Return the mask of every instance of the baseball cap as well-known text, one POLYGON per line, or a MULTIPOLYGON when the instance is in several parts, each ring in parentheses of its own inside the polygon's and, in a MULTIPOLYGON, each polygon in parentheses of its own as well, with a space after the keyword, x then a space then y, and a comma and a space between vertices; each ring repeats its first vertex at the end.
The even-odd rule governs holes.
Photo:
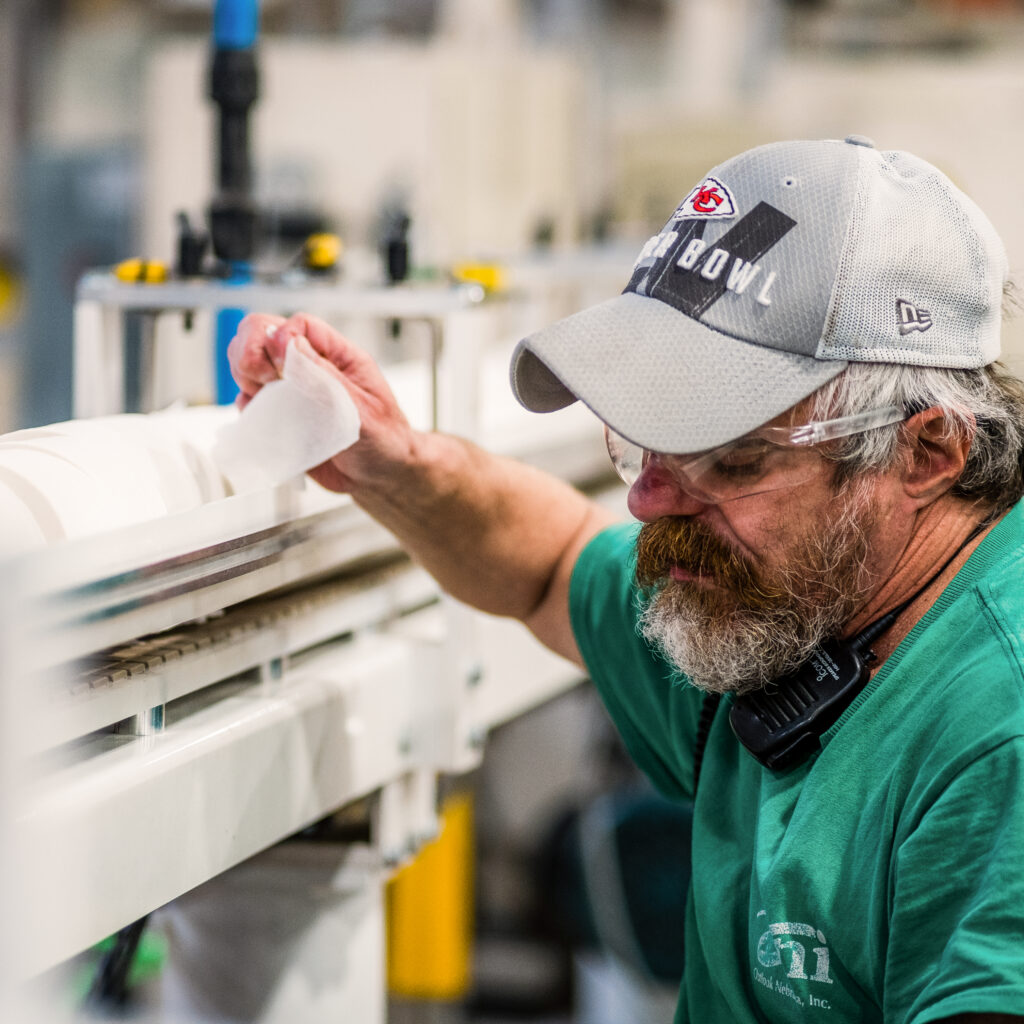
POLYGON ((651 451, 689 453, 724 444, 779 415, 856 361, 964 368, 984 366, 998 357, 1002 293, 1008 270, 1003 244, 983 212, 938 169, 906 151, 878 151, 868 139, 852 135, 845 140, 791 141, 756 147, 717 166, 686 195, 660 233, 646 242, 623 294, 542 329, 519 342, 512 359, 512 387, 520 403, 534 412, 554 411, 580 399, 619 435, 651 451))

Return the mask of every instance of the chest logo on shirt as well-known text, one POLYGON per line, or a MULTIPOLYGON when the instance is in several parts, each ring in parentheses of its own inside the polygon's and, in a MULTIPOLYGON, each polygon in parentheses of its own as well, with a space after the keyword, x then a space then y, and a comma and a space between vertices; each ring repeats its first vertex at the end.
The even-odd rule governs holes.
MULTIPOLYGON (((806 998, 811 1006, 827 1010, 832 1008, 827 1000, 801 990, 794 989, 789 979, 830 985, 834 983, 830 975, 830 953, 826 939, 822 931, 809 924, 798 922, 777 922, 769 925, 759 938, 757 949, 757 961, 765 970, 754 967, 754 981, 776 993, 789 997, 803 1007, 806 998), (784 977, 779 968, 785 969, 784 977)), ((757 917, 768 916, 762 910, 757 917)))

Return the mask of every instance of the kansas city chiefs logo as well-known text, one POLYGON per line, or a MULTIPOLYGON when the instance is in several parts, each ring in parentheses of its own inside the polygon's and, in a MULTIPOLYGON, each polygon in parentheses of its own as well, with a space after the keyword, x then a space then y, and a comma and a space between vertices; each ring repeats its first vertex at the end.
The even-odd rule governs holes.
POLYGON ((736 216, 736 206, 731 194, 724 184, 712 177, 708 177, 687 196, 676 210, 673 219, 707 219, 730 218, 736 216))

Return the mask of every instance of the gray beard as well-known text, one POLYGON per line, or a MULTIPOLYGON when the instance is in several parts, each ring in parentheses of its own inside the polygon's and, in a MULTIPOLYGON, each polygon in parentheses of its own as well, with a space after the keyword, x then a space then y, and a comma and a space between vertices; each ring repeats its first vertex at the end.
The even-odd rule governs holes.
POLYGON ((785 597, 766 608, 753 608, 719 594, 709 595, 694 585, 670 580, 661 582, 642 609, 638 622, 639 633, 696 686, 707 692, 739 694, 756 690, 800 666, 820 643, 839 634, 871 588, 864 565, 872 516, 867 502, 855 496, 847 496, 837 518, 825 528, 825 532, 785 567, 772 573, 785 597))

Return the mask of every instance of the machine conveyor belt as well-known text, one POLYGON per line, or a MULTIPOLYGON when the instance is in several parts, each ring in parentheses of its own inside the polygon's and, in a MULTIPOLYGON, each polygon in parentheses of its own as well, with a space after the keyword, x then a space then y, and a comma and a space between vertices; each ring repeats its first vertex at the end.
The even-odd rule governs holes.
POLYGON ((34 644, 29 635, 34 670, 41 672, 223 610, 248 599, 294 585, 324 572, 330 566, 353 568, 399 551, 394 538, 346 499, 304 515, 296 500, 303 496, 280 487, 276 501, 273 492, 236 496, 152 523, 141 523, 109 535, 69 542, 12 563, 12 571, 27 570, 18 583, 23 604, 32 603, 32 616, 24 616, 27 628, 46 641, 34 644))
POLYGON ((284 659, 327 641, 337 641, 363 630, 377 628, 438 601, 438 587, 427 574, 403 559, 376 569, 317 582, 274 596, 253 599, 206 618, 91 655, 57 673, 52 686, 56 697, 48 728, 37 740, 50 747, 143 713, 221 681, 261 667, 270 672, 284 659))

